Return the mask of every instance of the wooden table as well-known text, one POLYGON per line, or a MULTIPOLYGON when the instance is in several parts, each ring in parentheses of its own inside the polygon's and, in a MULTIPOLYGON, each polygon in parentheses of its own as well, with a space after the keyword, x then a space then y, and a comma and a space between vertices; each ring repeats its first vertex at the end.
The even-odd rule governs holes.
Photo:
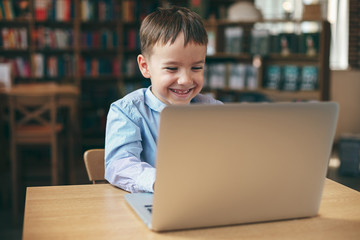
POLYGON ((232 226, 161 233, 155 233, 148 229, 126 204, 123 196, 125 192, 108 184, 41 187, 31 187, 27 189, 23 230, 23 239, 88 239, 174 239, 178 240, 187 239, 288 239, 360 239, 360 193, 337 183, 327 179, 324 190, 319 216, 311 218, 232 226))
MULTIPOLYGON (((78 150, 81 146, 77 146, 77 142, 80 142, 75 140, 80 138, 79 118, 78 114, 78 102, 80 91, 78 87, 71 85, 61 85, 54 83, 30 83, 28 84, 19 84, 15 85, 10 88, 0 88, 0 96, 2 96, 2 107, 4 109, 7 96, 12 95, 40 95, 45 93, 57 95, 58 97, 58 106, 68 110, 68 122, 67 127, 68 137, 69 157, 70 179, 70 183, 75 183, 74 159, 79 156, 78 150)), ((2 113, 3 111, 1 108, 0 110, 2 113)))

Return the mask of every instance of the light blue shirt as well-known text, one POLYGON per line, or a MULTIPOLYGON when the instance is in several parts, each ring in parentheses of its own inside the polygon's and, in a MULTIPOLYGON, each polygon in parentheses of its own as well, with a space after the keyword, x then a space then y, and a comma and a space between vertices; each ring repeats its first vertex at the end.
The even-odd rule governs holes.
MULTIPOLYGON (((130 192, 153 192, 153 185, 155 181, 156 172, 155 168, 158 130, 160 117, 160 113, 166 105, 153 95, 150 88, 145 88, 139 89, 131 93, 111 104, 107 119, 105 142, 105 179, 111 183, 111 184, 130 192)), ((207 95, 199 94, 192 99, 191 103, 222 104, 221 102, 207 95)))

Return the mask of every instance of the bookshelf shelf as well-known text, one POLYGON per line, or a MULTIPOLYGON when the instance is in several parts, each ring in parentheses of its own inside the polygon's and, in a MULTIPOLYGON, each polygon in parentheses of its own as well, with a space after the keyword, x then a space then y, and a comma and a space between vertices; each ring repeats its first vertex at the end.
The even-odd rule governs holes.
POLYGON ((252 60, 252 56, 250 54, 244 53, 239 54, 233 53, 235 54, 223 53, 220 52, 213 55, 209 55, 207 56, 207 60, 233 60, 246 61, 250 61, 252 60))
POLYGON ((44 26, 55 27, 59 27, 68 28, 73 26, 74 24, 74 20, 61 21, 51 20, 45 20, 41 21, 35 20, 34 23, 35 26, 44 26))
POLYGON ((0 47, 0 53, 1 53, 0 55, 5 55, 9 54, 10 55, 14 54, 19 55, 26 54, 30 51, 26 48, 22 49, 18 48, 8 48, 0 47))
POLYGON ((105 56, 112 57, 117 56, 118 52, 116 47, 109 48, 95 47, 82 47, 81 50, 80 50, 83 55, 96 56, 105 56))
POLYGON ((13 27, 18 27, 27 26, 29 24, 29 20, 23 19, 16 19, 14 20, 0 20, 0 26, 13 27))
POLYGON ((95 20, 89 20, 85 21, 80 21, 81 27, 100 28, 104 28, 102 27, 110 28, 114 28, 118 27, 119 23, 119 22, 115 20, 111 20, 101 21, 100 22, 95 20))
MULTIPOLYGON (((204 91, 214 93, 211 89, 221 89, 221 92, 215 90, 215 97, 225 101, 240 101, 244 98, 232 95, 241 95, 253 93, 263 94, 269 101, 329 100, 329 58, 330 26, 328 21, 294 21, 275 19, 253 22, 218 20, 204 21, 210 38, 208 49, 213 49, 207 57, 206 87, 204 91)), ((260 101, 265 100, 261 97, 260 101)))
POLYGON ((72 48, 65 48, 47 47, 35 47, 34 50, 34 52, 39 53, 48 54, 61 55, 66 54, 70 54, 74 52, 72 48))
POLYGON ((92 82, 97 81, 101 82, 108 81, 117 81, 118 79, 118 77, 113 75, 114 74, 100 74, 97 76, 83 76, 82 79, 84 81, 94 81, 92 82))
POLYGON ((309 56, 305 54, 291 54, 287 56, 284 56, 280 54, 270 54, 267 58, 267 60, 274 61, 284 61, 305 62, 318 62, 319 60, 319 55, 309 56))

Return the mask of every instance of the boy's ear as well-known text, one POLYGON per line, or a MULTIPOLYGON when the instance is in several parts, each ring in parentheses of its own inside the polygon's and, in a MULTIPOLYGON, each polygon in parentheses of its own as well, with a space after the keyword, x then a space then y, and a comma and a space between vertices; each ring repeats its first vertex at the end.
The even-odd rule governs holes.
POLYGON ((137 58, 138 65, 140 70, 142 74, 145 78, 150 78, 149 67, 146 59, 144 55, 140 54, 139 54, 137 58))

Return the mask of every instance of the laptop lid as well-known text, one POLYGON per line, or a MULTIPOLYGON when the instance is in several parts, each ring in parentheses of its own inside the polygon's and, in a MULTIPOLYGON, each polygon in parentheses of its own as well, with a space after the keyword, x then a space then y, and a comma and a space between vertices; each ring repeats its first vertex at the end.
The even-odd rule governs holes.
POLYGON ((318 212, 337 122, 338 108, 337 103, 322 102, 320 103, 278 103, 244 104, 168 106, 162 111, 158 139, 157 162, 157 173, 152 212, 152 230, 161 231, 216 226, 316 216, 318 212))

